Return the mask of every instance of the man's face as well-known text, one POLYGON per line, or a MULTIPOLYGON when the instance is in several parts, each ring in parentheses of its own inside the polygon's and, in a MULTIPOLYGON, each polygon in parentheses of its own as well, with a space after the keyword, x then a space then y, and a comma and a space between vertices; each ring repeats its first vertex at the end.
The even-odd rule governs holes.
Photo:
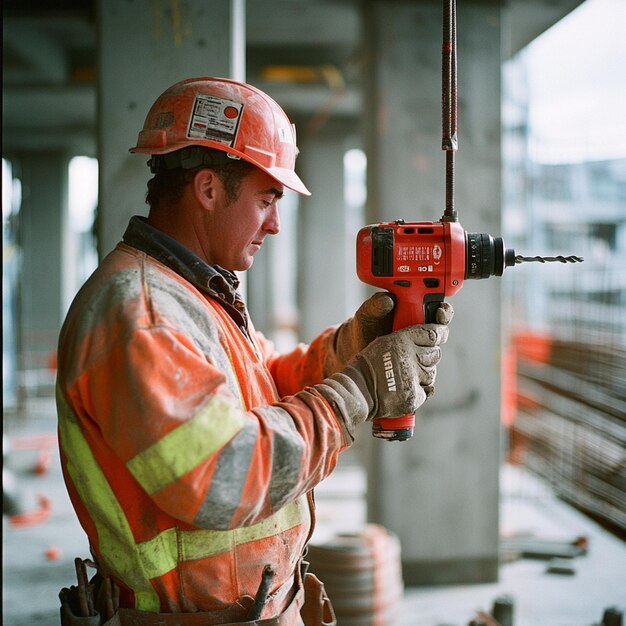
POLYGON ((225 198, 215 206, 212 222, 210 252, 210 262, 232 271, 241 271, 249 269, 253 262, 253 257, 260 248, 267 236, 277 234, 280 228, 278 209, 278 202, 283 195, 283 185, 256 167, 252 172, 244 177, 241 183, 238 197, 229 203, 225 198))

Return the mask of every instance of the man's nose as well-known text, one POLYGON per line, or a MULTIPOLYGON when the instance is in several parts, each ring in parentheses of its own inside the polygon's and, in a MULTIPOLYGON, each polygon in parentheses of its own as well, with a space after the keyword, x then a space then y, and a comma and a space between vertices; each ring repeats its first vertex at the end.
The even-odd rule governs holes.
POLYGON ((267 233, 271 235, 275 235, 279 233, 280 229, 280 222, 278 206, 274 203, 271 210, 268 214, 267 218, 264 224, 264 229, 267 233))

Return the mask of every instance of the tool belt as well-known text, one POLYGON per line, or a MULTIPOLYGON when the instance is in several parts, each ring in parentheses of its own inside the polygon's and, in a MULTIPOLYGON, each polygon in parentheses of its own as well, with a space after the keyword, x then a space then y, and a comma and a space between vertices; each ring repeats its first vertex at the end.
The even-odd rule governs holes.
POLYGON ((187 613, 156 613, 127 608, 116 608, 111 601, 116 593, 109 579, 104 579, 98 574, 88 583, 83 566, 79 565, 80 559, 76 559, 79 587, 63 588, 59 595, 61 602, 61 626, 295 626, 304 622, 304 626, 337 626, 333 609, 323 585, 315 575, 306 572, 309 563, 303 562, 297 572, 295 590, 289 603, 282 613, 274 617, 261 619, 252 619, 248 617, 255 602, 254 598, 246 595, 224 610, 187 613))

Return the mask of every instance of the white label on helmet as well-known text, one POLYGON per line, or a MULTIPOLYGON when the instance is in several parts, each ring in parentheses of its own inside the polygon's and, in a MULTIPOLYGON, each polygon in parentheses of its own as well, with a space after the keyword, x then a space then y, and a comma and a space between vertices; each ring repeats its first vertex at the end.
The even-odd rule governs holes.
POLYGON ((280 142, 285 143, 293 144, 293 137, 291 129, 283 127, 278 127, 278 135, 280 142))
POLYGON ((241 118, 244 104, 218 97, 203 95, 197 95, 195 99, 187 135, 191 139, 206 139, 233 146, 235 141, 238 127, 241 118))

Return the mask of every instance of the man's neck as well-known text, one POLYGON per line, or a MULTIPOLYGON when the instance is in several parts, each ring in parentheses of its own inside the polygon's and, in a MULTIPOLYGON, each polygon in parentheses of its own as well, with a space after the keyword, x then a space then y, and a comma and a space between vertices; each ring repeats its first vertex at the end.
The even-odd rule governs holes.
POLYGON ((210 256, 203 246, 199 236, 202 226, 198 225, 193 218, 194 212, 191 206, 187 212, 184 206, 168 206, 150 210, 147 221, 150 225, 176 240, 208 264, 213 265, 210 256))

